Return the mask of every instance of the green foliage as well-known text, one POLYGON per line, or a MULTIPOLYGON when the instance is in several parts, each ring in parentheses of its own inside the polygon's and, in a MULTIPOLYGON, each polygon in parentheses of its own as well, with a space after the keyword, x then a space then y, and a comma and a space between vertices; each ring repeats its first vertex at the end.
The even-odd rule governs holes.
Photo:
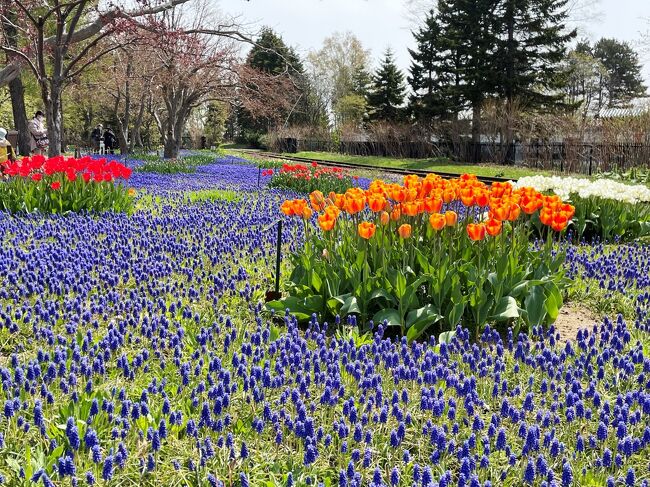
POLYGON ((615 316, 620 314, 627 320, 634 320, 636 313, 636 301, 635 297, 607 290, 602 287, 597 279, 580 279, 575 279, 568 290, 568 301, 579 303, 587 309, 591 311, 595 316, 615 316))
POLYGON ((387 48, 383 59, 381 65, 373 77, 371 90, 367 97, 371 121, 380 120, 395 121, 401 118, 405 90, 404 81, 404 76, 395 64, 393 52, 387 48))
MULTIPOLYGON (((354 156, 330 152, 303 151, 293 155, 300 157, 314 159, 324 159, 341 162, 347 162, 365 165, 378 170, 385 168, 423 169, 450 173, 459 175, 465 173, 471 173, 480 176, 501 176, 515 179, 525 176, 540 174, 551 174, 549 172, 518 166, 510 166, 491 164, 474 165, 460 162, 452 163, 447 157, 439 157, 424 159, 396 158, 376 156, 354 156)), ((339 143, 336 132, 332 133, 332 144, 335 148, 339 143)))
POLYGON ((207 152, 202 154, 195 154, 176 159, 161 159, 158 155, 146 154, 134 155, 133 158, 142 160, 145 162, 134 170, 137 172, 167 174, 194 173, 198 166, 209 164, 215 160, 216 156, 213 152, 207 152))
POLYGON ((633 167, 624 171, 616 169, 609 172, 604 172, 597 175, 597 178, 602 178, 615 180, 630 183, 643 184, 650 185, 650 169, 641 167, 633 167))
POLYGON ((287 46, 280 35, 270 28, 266 27, 261 30, 260 35, 251 49, 247 57, 246 63, 253 67, 266 72, 277 75, 285 72, 289 72, 295 75, 303 72, 304 69, 300 60, 294 49, 287 46))
POLYGON ((13 177, 6 181, 0 183, 0 210, 11 213, 32 212, 62 214, 85 211, 99 213, 107 211, 120 212, 131 212, 133 199, 125 185, 120 183, 106 182, 84 181, 80 176, 73 182, 60 175, 44 176, 40 181, 35 181, 31 178, 13 177), (52 184, 61 186, 57 189, 53 189, 52 184))
POLYGON ((576 213, 572 224, 575 231, 575 238, 579 240, 583 239, 590 241, 597 238, 604 242, 619 241, 629 241, 641 237, 650 235, 650 203, 645 202, 631 203, 597 196, 581 197, 576 194, 571 194, 571 200, 576 208, 576 213))
POLYGON ((228 117, 228 107, 222 103, 213 102, 208 105, 207 115, 205 125, 205 134, 209 145, 214 145, 218 146, 222 142, 225 129, 225 124, 228 117))
POLYGON ((208 190, 200 190, 187 193, 187 196, 192 203, 208 201, 216 202, 214 201, 236 202, 241 200, 242 198, 241 194, 231 190, 223 190, 212 189, 208 190))
POLYGON ((322 48, 315 52, 311 52, 308 58, 311 69, 310 81, 321 100, 334 111, 337 124, 353 123, 360 123, 363 119, 362 110, 348 111, 349 106, 360 106, 359 102, 350 103, 354 100, 365 99, 370 80, 368 75, 369 53, 363 46, 359 39, 351 33, 336 33, 324 40, 322 48), (345 97, 350 97, 345 101, 341 102, 345 97), (352 112, 357 118, 351 118, 352 112))
POLYGON ((363 119, 367 111, 367 102, 365 97, 354 93, 350 93, 345 95, 338 99, 334 107, 334 109, 338 123, 342 125, 347 124, 351 124, 355 125, 360 123, 363 119))

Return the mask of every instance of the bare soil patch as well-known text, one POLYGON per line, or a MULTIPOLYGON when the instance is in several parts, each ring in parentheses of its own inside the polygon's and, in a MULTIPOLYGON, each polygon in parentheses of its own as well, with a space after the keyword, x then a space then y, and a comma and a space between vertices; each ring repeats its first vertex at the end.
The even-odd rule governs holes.
POLYGON ((562 341, 575 340, 578 330, 583 329, 587 329, 591 330, 598 319, 595 314, 588 309, 576 303, 566 303, 560 310, 559 315, 554 325, 562 341))

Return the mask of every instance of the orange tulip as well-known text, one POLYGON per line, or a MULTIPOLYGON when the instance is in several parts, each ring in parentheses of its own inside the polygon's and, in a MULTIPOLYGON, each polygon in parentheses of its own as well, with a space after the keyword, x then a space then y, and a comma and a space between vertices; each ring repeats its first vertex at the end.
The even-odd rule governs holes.
POLYGON ((487 192, 483 191, 476 193, 475 194, 475 203, 481 207, 485 207, 487 206, 489 202, 489 198, 487 192))
POLYGON ((434 230, 439 231, 443 229, 441 228, 444 228, 446 224, 446 220, 445 215, 443 215, 439 213, 432 213, 429 218, 429 222, 431 226, 434 230))
POLYGON ((456 212, 452 211, 446 211, 445 214, 446 226, 450 227, 456 225, 458 218, 458 216, 456 212))
POLYGON ((401 206, 402 210, 405 215, 413 217, 418 215, 419 205, 415 202, 406 202, 408 203, 403 203, 401 206))
POLYGON ((472 189, 470 188, 465 188, 460 191, 460 198, 462 202, 465 206, 472 206, 475 202, 475 197, 472 189))
POLYGON ((410 237, 411 236, 412 228, 410 224, 402 224, 398 229, 398 234, 399 234, 401 238, 406 239, 410 237))
POLYGON ((573 205, 567 204, 566 203, 561 205, 560 209, 561 211, 566 213, 569 220, 571 220, 575 214, 575 208, 573 205))
POLYGON ((386 225, 388 224, 390 220, 390 216, 386 211, 382 211, 380 215, 380 221, 382 225, 386 225))
POLYGON ((318 224, 320 228, 324 231, 328 231, 332 230, 334 226, 337 218, 330 213, 325 213, 318 216, 318 224))
POLYGON ((560 232, 566 228, 568 221, 567 215, 563 212, 558 212, 553 215, 551 223, 551 227, 555 232, 560 232))
POLYGON ((552 211, 548 208, 544 208, 540 211, 540 215, 539 215, 541 223, 545 225, 550 226, 552 221, 553 215, 552 211))
POLYGON ((424 200, 424 209, 429 213, 439 213, 442 207, 442 200, 438 198, 429 197, 424 200))
POLYGON ((509 208, 505 206, 498 206, 491 209, 491 216, 495 219, 501 221, 507 220, 509 215, 509 208))
POLYGON ((344 208, 348 213, 352 215, 357 213, 363 210, 365 206, 365 202, 363 198, 355 197, 346 197, 344 208))
POLYGON ((382 195, 373 194, 368 197, 368 205, 370 209, 374 212, 379 212, 385 209, 387 201, 382 195))
POLYGON ((293 206, 291 200, 287 200, 282 203, 282 204, 280 208, 282 213, 288 216, 293 216, 294 214, 293 206))
POLYGON ((325 213, 331 215, 335 220, 339 215, 341 210, 336 206, 330 205, 325 208, 325 213))
POLYGON ((307 220, 311 218, 313 214, 313 210, 308 206, 305 206, 302 211, 301 215, 303 219, 307 220))
POLYGON ((302 216, 304 210, 307 206, 307 204, 306 200, 302 199, 296 199, 292 201, 293 209, 295 215, 302 216))
POLYGON ((485 224, 486 229, 487 233, 491 236, 496 236, 500 234, 502 230, 502 222, 498 220, 494 219, 489 219, 485 224))
POLYGON ((454 190, 452 189, 445 189, 443 193, 443 200, 445 203, 449 203, 455 200, 456 199, 456 195, 454 190))
POLYGON ((375 234, 376 228, 375 224, 368 222, 363 222, 358 225, 358 232, 361 237, 367 240, 371 238, 375 234))
POLYGON ((509 217, 508 215, 508 220, 512 221, 516 220, 519 216, 521 212, 521 209, 519 205, 513 202, 510 206, 509 217))
POLYGON ((311 204, 314 210, 318 211, 322 211, 325 206, 325 199, 323 193, 318 190, 314 190, 309 196, 311 204))
POLYGON ((484 239, 486 234, 486 227, 483 223, 477 224, 472 223, 467 225, 467 233, 469 237, 472 241, 479 241, 484 239))
POLYGON ((390 214, 390 217, 392 221, 396 221, 400 219, 401 215, 401 211, 400 211, 399 207, 397 207, 393 209, 390 214))
POLYGON ((334 205, 340 209, 344 209, 346 201, 346 196, 343 194, 337 194, 332 192, 331 194, 330 192, 330 198, 334 205))
POLYGON ((419 185, 420 183, 420 177, 416 175, 411 174, 411 175, 404 176, 403 180, 404 182, 404 186, 407 188, 413 188, 419 185))
POLYGON ((408 194, 407 189, 398 185, 393 185, 391 188, 390 196, 394 201, 399 202, 405 202, 408 194))

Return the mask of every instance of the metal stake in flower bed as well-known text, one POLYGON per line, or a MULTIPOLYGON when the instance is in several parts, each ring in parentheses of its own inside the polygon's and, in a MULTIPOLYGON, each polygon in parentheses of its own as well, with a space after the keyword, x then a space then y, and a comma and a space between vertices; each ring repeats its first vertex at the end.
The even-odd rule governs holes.
POLYGON ((266 296, 266 300, 267 302, 280 299, 281 298, 280 287, 280 278, 281 258, 282 236, 282 220, 279 220, 277 226, 277 236, 276 257, 275 280, 275 287, 274 291, 267 291, 266 296))

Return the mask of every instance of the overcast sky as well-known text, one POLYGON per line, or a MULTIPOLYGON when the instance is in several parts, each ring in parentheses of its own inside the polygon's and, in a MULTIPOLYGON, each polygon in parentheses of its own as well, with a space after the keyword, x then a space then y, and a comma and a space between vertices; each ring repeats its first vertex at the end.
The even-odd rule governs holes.
MULTIPOLYGON (((352 31, 371 52, 374 62, 380 57, 383 50, 389 46, 395 51, 397 60, 401 68, 406 70, 410 62, 407 47, 412 47, 412 38, 410 30, 413 26, 403 0, 218 0, 221 10, 230 15, 241 15, 242 20, 248 22, 251 29, 266 25, 279 32, 287 43, 295 47, 303 56, 310 50, 319 48, 324 38, 336 31, 352 31)), ((586 0, 598 4, 579 13, 581 34, 592 39, 611 37, 631 42, 637 49, 642 33, 650 30, 650 0, 586 0), (585 17, 594 17, 585 23, 585 17)), ((646 84, 650 86, 650 54, 641 53, 646 84)))

